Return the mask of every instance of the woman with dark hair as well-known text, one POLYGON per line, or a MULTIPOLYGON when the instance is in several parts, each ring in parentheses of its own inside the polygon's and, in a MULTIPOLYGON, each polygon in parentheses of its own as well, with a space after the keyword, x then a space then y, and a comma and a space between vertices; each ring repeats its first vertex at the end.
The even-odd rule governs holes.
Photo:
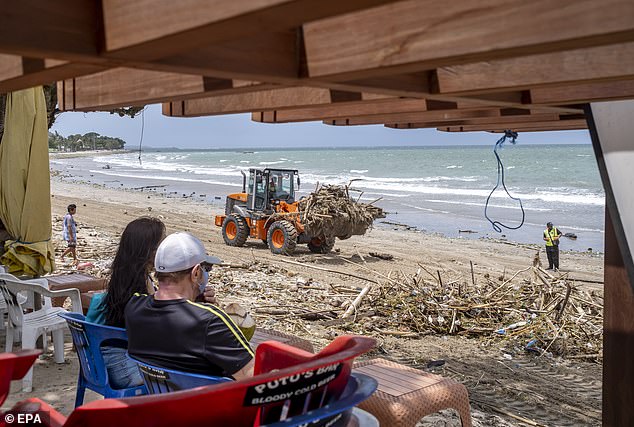
MULTIPOLYGON (((124 309, 128 301, 134 293, 149 294, 154 293, 153 283, 149 275, 153 269, 155 252, 165 236, 165 225, 159 219, 150 217, 141 217, 130 222, 122 233, 118 249, 111 267, 112 274, 108 286, 107 292, 93 296, 86 318, 88 322, 103 324, 116 327, 125 328, 124 309)), ((107 346, 102 348, 102 353, 107 368, 111 386, 115 388, 127 388, 137 386, 143 383, 142 379, 135 364, 126 357, 126 347, 107 346)))

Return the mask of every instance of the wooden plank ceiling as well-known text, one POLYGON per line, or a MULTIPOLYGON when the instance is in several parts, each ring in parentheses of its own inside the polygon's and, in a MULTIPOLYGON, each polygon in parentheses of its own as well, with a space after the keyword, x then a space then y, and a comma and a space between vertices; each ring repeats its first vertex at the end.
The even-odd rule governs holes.
POLYGON ((585 129, 584 103, 634 97, 634 3, 630 0, 536 0, 529 2, 518 0, 415 0, 401 1, 379 0, 242 0, 149 0, 55 1, 23 0, 0 9, 0 93, 57 81, 60 110, 105 110, 120 106, 163 103, 163 113, 177 118, 250 112, 253 120, 264 123, 319 121, 335 126, 383 125, 396 129, 432 127, 444 131, 585 129))

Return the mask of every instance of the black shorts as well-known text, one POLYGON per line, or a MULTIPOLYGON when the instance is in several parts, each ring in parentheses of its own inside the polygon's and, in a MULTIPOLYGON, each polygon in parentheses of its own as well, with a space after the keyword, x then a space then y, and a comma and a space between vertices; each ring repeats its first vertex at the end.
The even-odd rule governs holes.
POLYGON ((67 241, 68 246, 69 248, 71 247, 75 247, 77 246, 76 241, 67 241))

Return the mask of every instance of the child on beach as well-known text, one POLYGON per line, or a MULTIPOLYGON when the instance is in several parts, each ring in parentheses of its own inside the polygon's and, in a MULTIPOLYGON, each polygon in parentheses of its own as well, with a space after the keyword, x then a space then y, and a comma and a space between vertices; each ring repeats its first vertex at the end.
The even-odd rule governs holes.
POLYGON ((66 242, 68 246, 61 256, 62 261, 64 261, 65 256, 70 253, 73 257, 74 263, 77 263, 76 247, 77 243, 76 234, 76 224, 73 216, 76 212, 76 204, 70 204, 67 208, 68 213, 64 216, 63 223, 63 237, 66 242))

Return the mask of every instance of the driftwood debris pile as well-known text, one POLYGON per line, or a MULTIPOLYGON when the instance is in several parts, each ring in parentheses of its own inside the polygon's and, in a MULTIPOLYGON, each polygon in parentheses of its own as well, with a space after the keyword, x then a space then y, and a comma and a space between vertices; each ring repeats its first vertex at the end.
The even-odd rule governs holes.
MULTIPOLYGON (((602 328, 603 298, 600 292, 582 290, 564 275, 555 278, 537 267, 529 267, 508 277, 503 274, 496 279, 486 276, 476 281, 475 276, 462 277, 456 273, 442 273, 421 265, 415 275, 409 275, 394 271, 387 275, 371 269, 365 265, 340 257, 355 267, 348 269, 333 269, 286 259, 280 261, 287 263, 347 276, 351 285, 329 285, 296 277, 283 277, 283 270, 275 270, 281 278, 265 284, 254 282, 246 286, 236 285, 236 279, 245 280, 244 274, 216 272, 227 285, 220 293, 239 295, 249 304, 257 321, 278 328, 283 324, 292 326, 287 332, 303 335, 309 331, 314 338, 320 330, 325 340, 334 332, 370 335, 379 338, 389 336, 417 338, 428 334, 445 335, 460 335, 478 338, 485 345, 510 347, 516 350, 541 355, 600 360, 602 356, 602 328), (255 302, 248 296, 251 292, 263 291, 255 302)), ((254 266, 249 269, 266 269, 271 267, 254 266)))
POLYGON ((360 202, 353 200, 350 196, 349 186, 323 185, 307 197, 299 201, 300 218, 308 234, 314 236, 334 236, 344 239, 354 235, 364 235, 375 219, 384 217, 383 209, 372 205, 360 202))
POLYGON ((496 281, 486 276, 484 283, 476 283, 473 275, 469 281, 457 276, 445 281, 439 271, 432 272, 422 267, 415 276, 396 275, 381 283, 368 297, 367 306, 373 307, 389 325, 421 334, 432 333, 440 334, 478 336, 492 343, 501 340, 509 340, 519 347, 531 352, 581 358, 599 358, 602 346, 603 300, 602 295, 577 288, 565 275, 555 277, 538 267, 529 267, 508 278, 501 276, 496 281), (522 272, 532 277, 518 278, 522 272))

